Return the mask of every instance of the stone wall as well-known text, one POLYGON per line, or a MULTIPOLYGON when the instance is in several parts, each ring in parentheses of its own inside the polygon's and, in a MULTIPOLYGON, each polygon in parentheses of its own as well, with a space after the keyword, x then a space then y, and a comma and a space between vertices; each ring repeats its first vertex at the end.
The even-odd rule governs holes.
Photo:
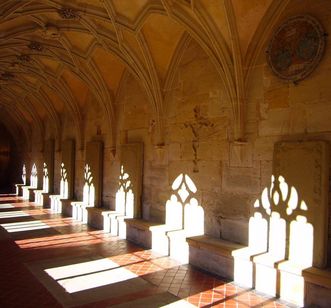
MULTIPOLYGON (((272 173, 274 143, 281 140, 331 140, 331 92, 330 79, 331 65, 330 44, 327 44, 325 55, 316 70, 306 79, 296 85, 282 81, 273 74, 267 64, 265 54, 266 44, 262 49, 253 66, 245 69, 249 71, 246 84, 245 117, 246 138, 244 142, 233 142, 233 121, 231 104, 223 82, 209 57, 193 38, 183 54, 180 63, 174 68, 172 84, 164 91, 163 130, 164 144, 156 145, 156 112, 142 86, 129 72, 125 72, 118 91, 113 99, 116 119, 115 128, 116 141, 112 137, 105 114, 104 108, 90 92, 83 111, 83 122, 85 142, 93 140, 100 140, 104 142, 104 153, 103 190, 102 203, 104 207, 114 209, 115 196, 120 168, 117 150, 120 144, 135 142, 144 142, 143 192, 142 196, 143 218, 164 222, 165 212, 165 204, 171 194, 171 184, 179 174, 184 173, 189 175, 198 189, 197 197, 205 212, 205 232, 212 236, 246 244, 248 235, 247 228, 253 205, 265 187, 269 186, 272 173)), ((327 32, 331 34, 331 4, 327 1, 297 1, 292 1, 290 6, 280 18, 280 22, 290 16, 307 12, 319 19, 327 32)), ((75 194, 77 199, 82 199, 83 171, 85 156, 84 147, 76 147, 76 175, 75 194)), ((77 137, 72 120, 62 115, 62 138, 77 137)), ((56 154, 55 171, 55 183, 59 183, 59 156, 56 154)), ((329 244, 331 248, 331 228, 329 228, 329 244)))
MULTIPOLYGON (((252 147, 252 155, 254 163, 260 171, 260 190, 269 185, 273 155, 274 143, 280 140, 331 140, 331 123, 329 119, 331 108, 331 91, 329 79, 331 67, 330 45, 327 44, 324 56, 316 69, 305 79, 296 84, 280 80, 273 74, 266 61, 265 51, 268 46, 264 45, 255 65, 249 68, 251 72, 248 77, 247 90, 246 126, 248 135, 248 142, 252 147)), ((290 5, 280 18, 280 22, 291 16, 308 13, 320 21, 326 33, 330 33, 331 29, 331 3, 324 1, 291 1, 290 5)), ((331 264, 331 230, 329 226, 329 264, 331 264)), ((331 227, 331 215, 328 223, 331 227)), ((331 202, 329 208, 331 209, 331 202)))

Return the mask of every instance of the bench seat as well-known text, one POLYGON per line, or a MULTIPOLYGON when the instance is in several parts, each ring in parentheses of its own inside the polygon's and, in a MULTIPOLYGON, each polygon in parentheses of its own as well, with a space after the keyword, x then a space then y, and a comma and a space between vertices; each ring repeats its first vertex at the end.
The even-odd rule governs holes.
POLYGON ((233 255, 234 251, 244 248, 246 246, 232 242, 224 240, 211 237, 207 235, 200 236, 196 236, 187 238, 187 242, 189 246, 189 263, 202 269, 219 275, 225 278, 233 280, 234 276, 234 260, 233 255))
POLYGON ((331 268, 321 269, 314 267, 310 267, 312 268, 305 269, 302 274, 304 278, 305 282, 305 305, 310 307, 314 307, 329 308, 331 301, 331 268))
MULTIPOLYGON (((144 220, 144 219, 131 218, 124 220, 126 224, 126 238, 130 241, 134 242, 136 244, 148 249, 152 249, 162 254, 165 254, 165 251, 161 251, 155 247, 156 241, 155 237, 158 231, 165 230, 164 224, 156 222, 144 220)), ((160 244, 162 242, 162 238, 161 240, 160 244)), ((168 250, 167 252, 166 254, 168 254, 168 250)))

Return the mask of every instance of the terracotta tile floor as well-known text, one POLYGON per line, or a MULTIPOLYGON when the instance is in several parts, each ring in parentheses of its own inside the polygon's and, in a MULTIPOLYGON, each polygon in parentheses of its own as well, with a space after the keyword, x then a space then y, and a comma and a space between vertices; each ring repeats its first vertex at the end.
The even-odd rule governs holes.
MULTIPOLYGON (((176 301, 183 300, 175 307, 185 307, 184 303, 199 307, 293 307, 269 297, 239 287, 218 277, 198 270, 188 265, 182 265, 169 258, 158 255, 149 250, 145 250, 129 242, 91 228, 69 218, 35 206, 34 203, 23 202, 20 198, 1 195, 0 201, 0 224, 11 230, 9 226, 13 226, 15 232, 9 232, 1 225, 0 230, 0 307, 38 308, 45 307, 63 307, 63 303, 59 302, 55 294, 48 285, 30 269, 51 262, 60 264, 65 260, 72 260, 73 263, 80 258, 94 260, 102 258, 114 262, 118 267, 136 275, 140 284, 142 283, 143 289, 126 289, 123 295, 110 294, 98 299, 80 301, 75 307, 110 307, 118 305, 122 307, 133 307, 139 302, 139 307, 159 307, 157 303, 153 304, 148 299, 160 296, 168 295, 176 301), (12 211, 22 211, 30 216, 5 218, 3 213, 7 213, 12 211), (28 230, 30 224, 39 221, 46 229, 28 230), (23 223, 19 225, 5 225, 18 222, 23 223), (12 204, 12 209, 3 204, 12 204), (146 305, 140 303, 146 300, 146 305)), ((41 266, 40 273, 44 272, 41 266)), ((65 295, 65 290, 60 288, 65 295)), ((121 282, 125 287, 125 282, 121 282)))

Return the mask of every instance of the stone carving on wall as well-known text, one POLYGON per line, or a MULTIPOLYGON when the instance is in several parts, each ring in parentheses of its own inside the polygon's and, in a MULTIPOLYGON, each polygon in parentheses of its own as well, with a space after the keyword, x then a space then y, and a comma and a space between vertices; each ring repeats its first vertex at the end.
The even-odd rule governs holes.
POLYGON ((194 165, 193 172, 199 172, 198 163, 199 159, 198 157, 198 153, 199 143, 202 136, 202 129, 205 128, 210 128, 214 127, 214 124, 208 119, 202 115, 201 114, 200 108, 199 106, 195 106, 193 110, 194 114, 194 120, 189 122, 184 123, 185 128, 190 128, 193 136, 192 140, 193 158, 193 163, 194 165))
POLYGON ((267 61, 272 70, 279 78, 291 81, 295 83, 307 77, 318 65, 323 55, 326 42, 326 35, 321 24, 314 18, 308 15, 298 15, 290 18, 283 23, 274 33, 267 49, 267 61))

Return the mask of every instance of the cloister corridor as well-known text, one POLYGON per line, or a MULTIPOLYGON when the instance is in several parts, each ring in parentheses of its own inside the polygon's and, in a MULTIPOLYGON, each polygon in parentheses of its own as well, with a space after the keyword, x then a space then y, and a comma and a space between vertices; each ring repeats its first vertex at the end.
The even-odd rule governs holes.
MULTIPOLYGON (((0 306, 9 308, 92 307, 236 307, 295 307, 265 295, 238 286, 218 276, 212 275, 185 264, 181 264, 176 261, 144 249, 127 241, 95 229, 60 214, 55 214, 32 203, 22 201, 18 196, 0 195, 0 258, 1 270, 0 283, 1 287, 0 298, 0 306), (64 289, 66 284, 59 285, 66 279, 75 279, 75 289, 69 293, 64 289), (66 266, 56 279, 46 273, 47 268, 60 268, 66 266), (123 270, 114 274, 119 281, 113 281, 106 273, 116 269, 123 270), (78 269, 73 267, 80 264, 84 264, 78 269), (89 267, 89 262, 94 264, 89 267)), ((70 281, 66 287, 70 290, 70 281)))
POLYGON ((272 307, 331 308, 331 0, 0 0, 0 308, 111 307, 147 308, 168 307, 272 307))

